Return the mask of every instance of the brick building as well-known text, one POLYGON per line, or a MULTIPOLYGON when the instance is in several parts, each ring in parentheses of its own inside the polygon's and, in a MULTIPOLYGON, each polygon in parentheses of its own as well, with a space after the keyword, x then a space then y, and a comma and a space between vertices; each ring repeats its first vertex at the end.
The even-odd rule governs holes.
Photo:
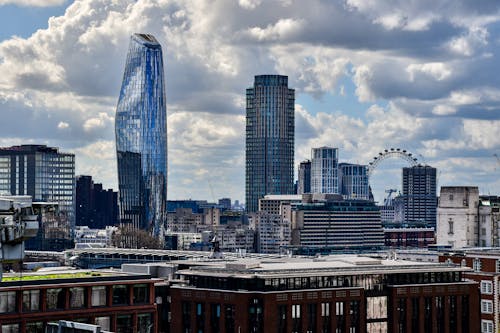
POLYGON ((223 333, 272 332, 432 332, 479 332, 479 295, 476 283, 464 280, 464 274, 472 270, 455 265, 409 262, 348 255, 315 258, 291 258, 256 261, 242 260, 184 264, 188 269, 182 269, 177 272, 183 282, 170 288, 171 305, 171 332, 219 332, 223 333))
POLYGON ((499 302, 500 298, 499 282, 500 274, 500 248, 493 249, 471 249, 440 255, 439 260, 442 262, 448 261, 468 267, 472 268, 472 271, 466 272, 463 277, 476 281, 479 285, 481 294, 480 314, 481 318, 481 333, 488 333, 499 332, 500 328, 499 322, 500 308, 499 302))
POLYGON ((53 273, 23 273, 23 280, 19 281, 19 275, 5 274, 0 287, 0 320, 1 332, 44 332, 48 323, 60 320, 68 320, 99 325, 103 330, 126 333, 139 332, 157 332, 158 323, 157 306, 155 302, 155 290, 154 283, 159 280, 151 279, 149 275, 133 275, 116 272, 92 271, 70 271, 53 273))

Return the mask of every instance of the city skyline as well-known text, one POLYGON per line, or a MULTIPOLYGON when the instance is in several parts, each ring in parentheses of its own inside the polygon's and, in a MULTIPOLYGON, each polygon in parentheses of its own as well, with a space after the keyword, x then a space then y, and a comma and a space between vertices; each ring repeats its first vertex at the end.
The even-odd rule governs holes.
MULTIPOLYGON (((424 162, 438 169, 440 185, 478 185, 481 193, 498 193, 500 167, 493 154, 500 154, 500 141, 497 137, 500 126, 498 79, 492 74, 498 69, 499 5, 493 1, 475 5, 465 1, 442 1, 411 4, 401 1, 391 6, 352 0, 305 4, 289 1, 266 3, 260 1, 216 2, 207 10, 208 4, 161 1, 116 2, 47 0, 34 2, 26 0, 23 7, 13 5, 11 0, 1 2, 0 68, 4 74, 0 80, 0 96, 2 115, 0 145, 45 144, 76 154, 76 174, 90 174, 105 186, 117 189, 116 161, 113 130, 114 114, 129 36, 136 32, 152 33, 165 48, 169 145, 169 199, 230 197, 244 202, 245 89, 255 75, 280 73, 289 77, 289 86, 296 89, 296 138, 294 167, 309 157, 311 148, 324 146, 339 147, 339 161, 366 164, 383 149, 401 147, 424 157, 424 162)), ((381 191, 394 186, 379 174, 374 176, 372 186, 381 191)), ((398 165, 396 186, 401 187, 401 169, 398 165)))

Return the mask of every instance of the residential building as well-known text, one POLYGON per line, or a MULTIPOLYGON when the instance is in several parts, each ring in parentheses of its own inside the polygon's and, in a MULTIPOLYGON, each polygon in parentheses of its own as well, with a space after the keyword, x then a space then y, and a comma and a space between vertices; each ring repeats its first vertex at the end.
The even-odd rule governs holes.
POLYGON ((279 333, 284 332, 386 332, 390 333, 403 332, 479 332, 479 301, 478 284, 463 278, 470 268, 445 264, 401 261, 350 255, 343 255, 315 258, 288 258, 257 260, 242 259, 235 261, 193 261, 193 265, 183 262, 185 268, 176 272, 184 283, 170 286, 171 332, 220 332, 224 333, 253 332, 279 333))
MULTIPOLYGON (((66 232, 63 238, 69 240, 73 237, 75 218, 74 196, 75 158, 74 154, 61 152, 56 148, 43 145, 23 145, 0 148, 0 193, 14 195, 28 195, 32 197, 33 202, 42 202, 54 204, 58 207, 58 228, 62 227, 66 232)), ((47 229, 47 233, 54 233, 47 229)))
POLYGON ((368 177, 367 167, 366 165, 362 165, 347 163, 340 163, 338 166, 339 177, 340 181, 340 192, 344 199, 353 200, 370 200, 370 193, 368 177))
MULTIPOLYGON (((479 191, 477 186, 442 186, 440 192, 436 233, 437 235, 437 243, 445 245, 447 244, 455 248, 473 247, 480 246, 480 236, 478 211, 479 201, 479 191)), ((486 225, 484 225, 484 233, 486 237, 486 225)))
POLYGON ((384 237, 379 208, 372 201, 354 200, 343 200, 340 195, 316 195, 305 195, 302 203, 295 206, 292 211, 292 246, 300 253, 328 253, 332 251, 362 251, 380 249, 384 244, 384 237))
POLYGON ((311 161, 309 160, 305 160, 299 164, 298 171, 297 193, 298 194, 300 195, 306 193, 311 193, 311 161))
POLYGON ((87 226, 92 229, 103 229, 107 226, 117 225, 118 221, 118 194, 111 189, 103 190, 102 184, 94 183, 91 176, 76 176, 76 226, 87 226))
POLYGON ((313 148, 311 155, 311 193, 317 193, 338 194, 340 193, 338 169, 338 148, 321 147, 319 148, 313 148))
POLYGON ((402 173, 402 195, 404 206, 404 222, 409 225, 422 227, 423 226, 436 228, 436 221, 437 199, 436 189, 437 185, 436 176, 436 168, 425 165, 420 165, 416 166, 403 168, 402 173))
POLYGON ((246 210, 251 213, 258 211, 258 200, 266 194, 294 194, 294 134, 295 130, 294 111, 294 90, 288 88, 288 77, 279 75, 257 75, 253 87, 246 89, 246 210))
POLYGON ((154 236, 162 238, 166 214, 167 184, 167 139, 165 86, 162 51, 161 46, 152 35, 142 34, 135 34, 131 36, 125 69, 116 112, 115 121, 119 193, 119 216, 121 224, 135 228, 147 230, 154 236))

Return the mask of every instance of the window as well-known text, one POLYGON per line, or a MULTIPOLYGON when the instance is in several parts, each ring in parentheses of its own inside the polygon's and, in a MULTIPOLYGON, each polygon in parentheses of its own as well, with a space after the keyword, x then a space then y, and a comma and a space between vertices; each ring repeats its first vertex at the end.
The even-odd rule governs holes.
POLYGON ((116 332, 119 333, 132 333, 133 329, 132 324, 132 316, 130 315, 118 315, 116 319, 116 332))
POLYGON ((492 282, 490 281, 481 281, 481 293, 484 294, 492 294, 492 282))
POLYGON ((481 333, 493 333, 493 321, 489 320, 481 320, 481 333))
POLYGON ((100 326, 102 330, 109 331, 110 329, 110 317, 95 317, 95 325, 96 325, 100 326))
POLYGON ((23 292, 23 312, 38 311, 40 307, 40 291, 38 290, 26 290, 24 291, 23 292))
POLYGON ((15 323, 17 324, 2 324, 1 327, 1 332, 4 333, 18 333, 20 332, 19 328, 19 324, 15 323))
POLYGON ((450 194, 449 197, 449 201, 453 201, 453 194, 450 194))
POLYGON ((137 326, 135 332, 140 333, 149 333, 153 331, 153 328, 152 317, 150 313, 145 313, 147 314, 138 314, 137 317, 137 326))
POLYGON ((86 302, 86 295, 85 288, 81 287, 76 287, 74 288, 70 288, 70 307, 73 308, 79 308, 86 307, 87 303, 86 302))
POLYGON ((473 269, 476 273, 477 272, 481 271, 481 260, 478 258, 474 258, 473 261, 473 269))
POLYGON ((301 317, 300 310, 300 304, 294 304, 296 305, 292 305, 292 318, 295 319, 295 318, 299 318, 301 317))
POLYGON ((453 231, 454 224, 453 220, 450 219, 448 222, 449 228, 448 234, 450 235, 454 234, 454 229, 453 231))
POLYGON ((489 314, 493 313, 493 302, 490 300, 482 300, 481 303, 481 313, 484 313, 489 314))
POLYGON ((133 289, 134 297, 134 304, 141 304, 148 303, 149 301, 149 292, 148 285, 146 284, 136 284, 138 285, 134 285, 133 289))
POLYGON ((115 285, 112 287, 113 299, 113 305, 119 305, 128 304, 128 286, 126 285, 115 285))
POLYGON ((65 308, 65 305, 66 299, 64 290, 61 288, 56 288, 52 289, 47 289, 46 294, 46 301, 47 309, 50 310, 60 310, 65 308))
POLYGON ((0 295, 0 313, 16 312, 16 292, 14 291, 9 291, 7 292, 1 292, 0 295))
POLYGON ((330 303, 321 303, 321 316, 324 317, 330 316, 330 303))
POLYGON ((44 327, 43 322, 30 322, 26 323, 26 333, 44 333, 44 327))
POLYGON ((104 286, 94 286, 93 288, 92 286, 91 305, 95 307, 100 306, 104 306, 107 304, 106 299, 106 287, 104 286))
POLYGON ((499 273, 500 273, 500 260, 496 260, 496 272, 499 273))

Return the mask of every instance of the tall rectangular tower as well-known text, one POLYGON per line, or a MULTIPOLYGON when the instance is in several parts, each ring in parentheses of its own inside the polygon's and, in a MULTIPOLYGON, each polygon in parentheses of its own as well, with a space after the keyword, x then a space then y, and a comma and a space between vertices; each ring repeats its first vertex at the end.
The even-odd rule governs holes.
POLYGON ((311 193, 319 193, 340 194, 338 171, 338 148, 322 147, 312 149, 311 174, 311 193))
POLYGON ((366 165, 362 165, 346 163, 339 163, 339 174, 341 193, 345 199, 358 200, 369 200, 370 198, 369 183, 368 178, 367 167, 366 165))
POLYGON ((436 228, 437 203, 436 186, 436 167, 418 165, 416 166, 403 168, 402 184, 404 212, 404 222, 411 225, 425 225, 436 228))
POLYGON ((167 176, 167 126, 165 86, 162 51, 161 46, 152 35, 144 34, 135 34, 131 36, 120 94, 117 106, 115 123, 119 193, 120 223, 134 228, 148 230, 154 236, 161 238, 166 220, 167 176))
POLYGON ((294 90, 288 88, 288 77, 279 75, 260 75, 255 77, 254 86, 246 90, 246 208, 248 212, 254 212, 258 210, 258 200, 267 194, 294 194, 294 132, 295 128, 294 117, 294 90))
POLYGON ((297 194, 311 193, 311 161, 309 160, 305 160, 307 161, 304 161, 299 164, 298 175, 298 181, 297 194))

